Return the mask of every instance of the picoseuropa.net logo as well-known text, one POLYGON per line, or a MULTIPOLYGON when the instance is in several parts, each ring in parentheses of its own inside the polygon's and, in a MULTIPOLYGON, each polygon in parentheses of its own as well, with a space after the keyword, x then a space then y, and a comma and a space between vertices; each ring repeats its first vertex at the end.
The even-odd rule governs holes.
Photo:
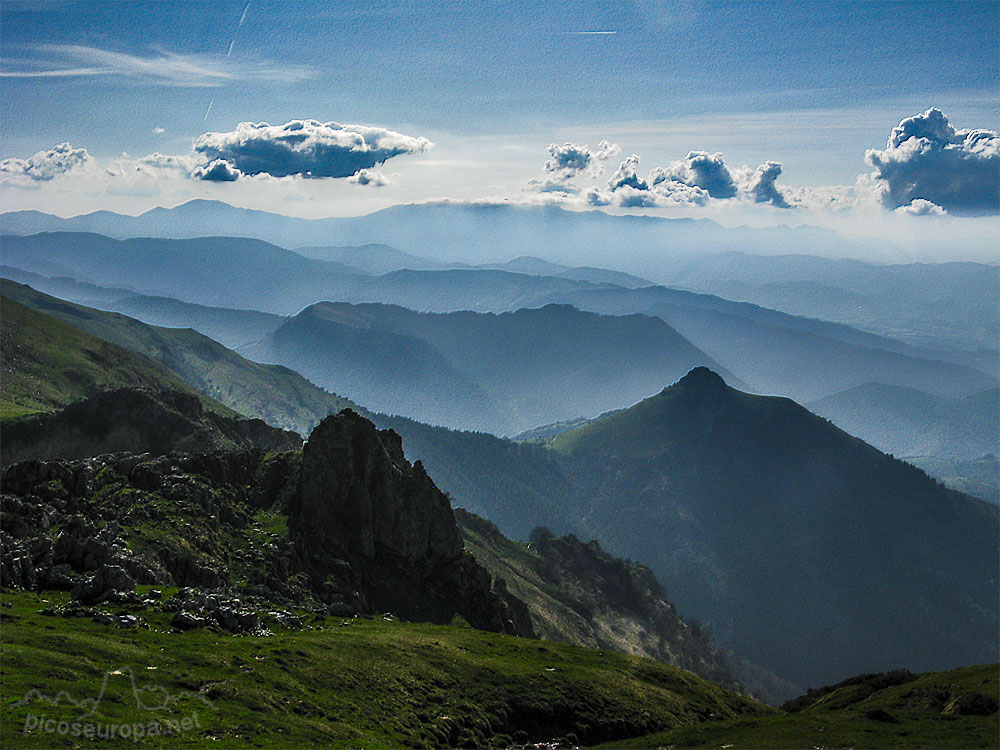
POLYGON ((172 735, 201 730, 207 713, 217 710, 206 696, 186 690, 171 693, 161 685, 151 683, 140 686, 131 668, 122 667, 105 673, 96 696, 77 699, 67 691, 60 691, 54 695, 47 695, 38 690, 31 690, 20 700, 11 705, 11 709, 30 706, 31 710, 25 715, 23 729, 24 734, 59 735, 89 739, 116 739, 139 740, 145 737, 172 735), (110 712, 102 711, 102 705, 110 699, 117 705, 117 711, 110 712), (111 719, 104 713, 113 713, 115 720, 111 719))

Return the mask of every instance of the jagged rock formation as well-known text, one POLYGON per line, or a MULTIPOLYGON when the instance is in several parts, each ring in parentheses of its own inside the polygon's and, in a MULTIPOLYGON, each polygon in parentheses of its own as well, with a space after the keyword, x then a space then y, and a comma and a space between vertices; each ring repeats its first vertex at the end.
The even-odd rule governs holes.
POLYGON ((161 455, 174 451, 197 453, 220 449, 245 450, 256 448, 275 451, 297 450, 303 441, 296 433, 272 427, 258 419, 240 419, 227 417, 205 409, 195 395, 174 390, 155 391, 150 389, 122 388, 101 392, 89 398, 71 404, 59 411, 4 422, 2 464, 7 465, 28 459, 83 458, 118 452, 149 453, 161 455))
POLYGON ((378 431, 370 421, 347 409, 336 416, 327 417, 314 431, 304 449, 298 494, 288 513, 291 536, 316 587, 326 587, 331 598, 358 597, 358 589, 371 607, 391 610, 406 618, 446 622, 459 613, 477 628, 531 634, 531 625, 523 603, 507 595, 502 581, 491 586, 491 576, 464 548, 448 498, 434 485, 419 461, 411 466, 403 454, 401 438, 391 430, 378 431))
MULTIPOLYGON (((207 621, 229 630, 253 632, 252 608, 295 604, 321 613, 345 616, 388 611, 405 618, 448 623, 456 613, 478 628, 530 636, 531 624, 524 607, 463 548, 448 501, 421 468, 407 463, 397 434, 381 432, 357 414, 348 411, 326 419, 314 432, 304 453, 266 453, 259 449, 159 456, 118 454, 80 460, 24 461, 3 471, 0 504, 0 586, 71 589, 80 604, 133 599, 136 584, 178 585, 226 595, 221 599, 192 594, 197 607, 178 618, 186 623, 207 621)), ((157 403, 139 399, 143 408, 157 403)))

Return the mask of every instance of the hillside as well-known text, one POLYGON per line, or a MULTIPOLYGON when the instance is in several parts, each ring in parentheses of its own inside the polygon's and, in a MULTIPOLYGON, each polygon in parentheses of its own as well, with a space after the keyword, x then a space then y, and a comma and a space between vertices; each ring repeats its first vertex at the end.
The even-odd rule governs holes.
POLYGON ((976 459, 967 461, 952 461, 931 456, 915 456, 907 457, 907 461, 940 480, 948 487, 974 496, 996 505, 1000 505, 1000 459, 994 454, 988 454, 976 459))
POLYGON ((822 737, 824 747, 881 748, 939 748, 943 750, 996 747, 1000 742, 1000 725, 997 720, 999 665, 991 664, 941 672, 913 675, 904 669, 882 674, 864 674, 807 694, 783 707, 786 711, 764 717, 729 720, 710 725, 673 730, 631 740, 617 741, 606 747, 623 748, 675 747, 696 748, 800 748, 806 746, 807 738, 822 737))
POLYGON ((906 663, 918 669, 989 660, 996 648, 998 527, 997 509, 939 486, 920 471, 876 451, 789 400, 741 394, 708 370, 696 369, 672 387, 632 408, 556 437, 552 443, 584 504, 575 507, 588 534, 600 530, 602 542, 613 552, 644 561, 658 574, 681 611, 709 622, 723 643, 798 683, 815 684, 843 674, 875 670, 880 665, 906 663))
POLYGON ((972 262, 871 264, 857 260, 821 258, 804 255, 761 256, 730 252, 711 255, 678 269, 669 277, 669 283, 796 314, 843 322, 856 327, 913 342, 934 342, 948 346, 964 345, 992 350, 995 355, 1000 335, 1000 314, 992 301, 1000 282, 1000 267, 972 262))
POLYGON ((456 503, 496 523, 508 537, 527 539, 530 517, 558 532, 598 539, 609 553, 649 565, 682 615, 708 623, 719 642, 787 680, 803 685, 831 683, 849 674, 890 669, 902 664, 919 671, 992 660, 996 648, 998 511, 995 507, 946 489, 915 468, 887 456, 786 399, 748 395, 730 388, 716 375, 701 369, 638 405, 562 434, 546 445, 517 443, 379 418, 397 429, 456 503))
POLYGON ((665 380, 673 380, 696 365, 720 366, 657 318, 638 315, 616 317, 597 315, 558 305, 501 314, 464 312, 441 314, 419 313, 399 307, 324 302, 308 307, 260 342, 241 351, 250 358, 289 365, 319 385, 338 390, 375 411, 400 414, 429 423, 506 435, 542 424, 625 407, 656 391, 665 380))
POLYGON ((281 451, 297 450, 303 442, 297 433, 273 427, 258 419, 242 419, 221 414, 204 407, 200 395, 190 391, 117 388, 101 391, 58 410, 2 421, 3 445, 0 463, 5 466, 30 459, 75 459, 122 452, 165 454, 172 451, 205 452, 216 450, 260 450, 281 451))
POLYGON ((846 431, 863 439, 881 450, 900 456, 933 456, 953 460, 974 460, 991 453, 1000 453, 1000 390, 992 389, 973 394, 961 399, 946 399, 912 389, 872 382, 807 404, 811 411, 832 421, 846 431))
POLYGON ((260 341, 240 351, 255 361, 278 363, 299 372, 322 387, 338 390, 375 410, 403 414, 433 423, 466 428, 502 430, 508 425, 496 403, 479 383, 453 365, 432 345, 424 339, 373 327, 362 317, 356 321, 349 315, 340 315, 338 307, 325 302, 312 306, 285 322, 275 331, 260 341))
POLYGON ((295 372, 283 367, 264 365, 249 361, 209 338, 190 329, 163 328, 145 324, 123 315, 105 312, 57 299, 5 279, 0 284, 5 296, 122 347, 139 352, 160 363, 198 391, 215 399, 243 415, 262 419, 272 425, 307 434, 324 415, 354 406, 351 402, 317 387, 295 372))
MULTIPOLYGON (((708 295, 661 287, 632 288, 554 276, 475 268, 435 270, 398 270, 376 276, 351 271, 340 264, 311 259, 266 243, 238 238, 206 237, 184 240, 142 238, 120 241, 97 235, 60 233, 4 238, 5 264, 44 275, 60 274, 106 286, 131 288, 147 296, 164 296, 204 306, 259 310, 289 316, 320 300, 391 304, 428 312, 472 311, 500 312, 567 303, 581 310, 617 316, 640 314, 658 317, 744 382, 764 392, 785 395, 805 403, 873 380, 917 389, 954 399, 996 386, 995 366, 979 370, 981 358, 951 347, 911 345, 839 324, 801 317, 708 295), (267 271, 272 264, 280 265, 280 274, 267 271), (238 277, 228 271, 235 266, 243 269, 238 277)), ((205 317, 197 310, 189 310, 190 325, 199 326, 205 317)), ((539 271, 538 263, 517 266, 539 271)), ((184 324, 181 316, 175 315, 170 324, 184 324)))
MULTIPOLYGON (((222 740, 227 746, 271 742, 344 746, 438 744, 505 747, 516 741, 594 742, 633 736, 690 723, 770 710, 678 668, 623 655, 534 640, 533 633, 525 606, 464 549, 450 505, 419 464, 405 460, 399 437, 346 410, 316 427, 301 453, 248 450, 160 456, 104 456, 81 461, 26 462, 12 466, 3 475, 0 581, 3 591, 4 660, 0 680, 9 704, 0 721, 5 745, 50 747, 74 738, 24 731, 39 710, 59 720, 134 721, 164 721, 201 712, 187 727, 193 744, 222 740), (147 685, 169 700, 152 704, 147 685), (94 702, 81 716, 84 698, 94 702), (167 711, 146 717, 152 707, 167 711)), ((171 745, 172 734, 145 737, 143 745, 171 745)))
MULTIPOLYGON (((464 746, 504 748, 519 743, 561 740, 568 744, 620 739, 670 727, 752 713, 768 713, 767 708, 671 666, 619 654, 493 634, 465 627, 405 623, 394 620, 323 618, 300 630, 268 621, 272 634, 265 637, 222 635, 207 631, 171 632, 169 613, 126 605, 123 611, 136 613, 150 629, 118 629, 83 618, 41 616, 38 611, 61 606, 67 597, 59 591, 43 595, 2 593, 5 661, 0 676, 5 696, 13 700, 36 690, 48 697, 64 690, 76 699, 97 697, 106 673, 113 673, 93 718, 103 723, 158 722, 178 721, 198 715, 180 741, 195 747, 215 742, 226 747, 347 747, 464 746), (164 712, 148 713, 137 706, 129 676, 134 675, 140 688, 161 689, 175 699, 164 712)), ((6 746, 49 748, 76 746, 72 738, 24 731, 27 714, 73 722, 81 710, 29 700, 2 712, 0 738, 6 746)), ((127 742, 128 747, 177 747, 178 737, 165 733, 127 742)))
POLYGON ((467 549, 495 576, 505 580, 509 591, 527 604, 535 633, 545 639, 642 656, 683 668, 713 682, 735 690, 740 689, 727 658, 714 648, 706 633, 682 621, 648 568, 608 556, 595 540, 585 544, 573 536, 559 537, 540 527, 533 530, 528 544, 506 539, 492 523, 465 511, 456 510, 456 518, 467 549))
MULTIPOLYGON (((5 420, 58 409, 107 389, 128 387, 195 392, 177 376, 162 365, 143 355, 96 337, 46 314, 35 311, 6 296, 6 285, 0 303, 0 350, 3 362, 3 376, 0 400, 0 418, 5 420)), ((198 395, 208 408, 225 413, 231 413, 215 401, 198 395)))
POLYGON ((188 239, 168 239, 153 237, 118 240, 99 234, 59 232, 24 236, 7 235, 2 238, 5 265, 45 276, 68 276, 82 282, 113 287, 125 287, 145 296, 163 296, 201 305, 255 310, 289 316, 320 300, 331 299, 355 302, 388 302, 422 310, 448 311, 458 309, 501 310, 530 306, 542 295, 588 288, 593 284, 556 277, 542 277, 483 269, 455 269, 422 271, 398 270, 375 277, 339 263, 308 258, 269 243, 238 237, 205 236, 188 239))
POLYGON ((939 349, 913 346, 836 323, 784 314, 753 305, 665 287, 637 289, 589 289, 552 297, 549 301, 567 302, 579 308, 610 315, 637 313, 660 317, 687 339, 763 393, 783 395, 805 403, 845 389, 875 381, 918 389, 948 398, 961 397, 996 386, 996 376, 963 363, 965 358, 939 349))
POLYGON ((869 243, 848 241, 831 231, 812 227, 743 228, 729 229, 709 220, 671 219, 643 216, 617 216, 598 211, 572 212, 553 206, 433 203, 399 205, 358 217, 308 220, 236 207, 219 201, 193 200, 171 208, 157 207, 135 217, 101 211, 65 219, 31 210, 0 213, 0 227, 4 233, 19 234, 59 231, 94 232, 118 238, 151 237, 189 238, 215 234, 255 238, 289 247, 382 244, 439 261, 472 263, 503 262, 525 254, 539 255, 542 248, 548 262, 601 265, 607 260, 607 249, 627 242, 634 252, 621 259, 629 265, 618 270, 649 278, 718 247, 747 252, 796 253, 808 246, 813 253, 846 257, 871 252, 869 243), (663 253, 664 241, 670 241, 671 253, 663 253))

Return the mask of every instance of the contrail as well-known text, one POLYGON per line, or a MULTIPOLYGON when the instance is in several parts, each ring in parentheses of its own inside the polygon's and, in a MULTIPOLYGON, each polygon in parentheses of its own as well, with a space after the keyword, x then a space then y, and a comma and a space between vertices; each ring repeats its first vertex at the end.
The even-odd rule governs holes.
POLYGON ((231 55, 235 41, 236 35, 244 23, 250 6, 253 0, 249 0, 244 8, 232 38, 230 42, 226 56, 227 58, 231 55))
MULTIPOLYGON (((249 8, 253 0, 248 0, 243 10, 235 30, 228 46, 226 54, 226 59, 230 58, 234 47, 236 37, 239 30, 245 22, 249 8)), ((214 98, 212 98, 209 103, 203 118, 203 122, 207 121, 207 118, 211 110, 214 103, 214 98)))

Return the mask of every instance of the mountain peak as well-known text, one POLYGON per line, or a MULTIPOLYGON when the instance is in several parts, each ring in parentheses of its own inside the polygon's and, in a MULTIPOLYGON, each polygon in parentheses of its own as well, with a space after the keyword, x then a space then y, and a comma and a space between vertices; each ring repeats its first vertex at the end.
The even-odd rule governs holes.
POLYGON ((674 385, 703 390, 715 390, 728 388, 724 379, 719 375, 710 369, 704 366, 698 366, 693 368, 674 385))

